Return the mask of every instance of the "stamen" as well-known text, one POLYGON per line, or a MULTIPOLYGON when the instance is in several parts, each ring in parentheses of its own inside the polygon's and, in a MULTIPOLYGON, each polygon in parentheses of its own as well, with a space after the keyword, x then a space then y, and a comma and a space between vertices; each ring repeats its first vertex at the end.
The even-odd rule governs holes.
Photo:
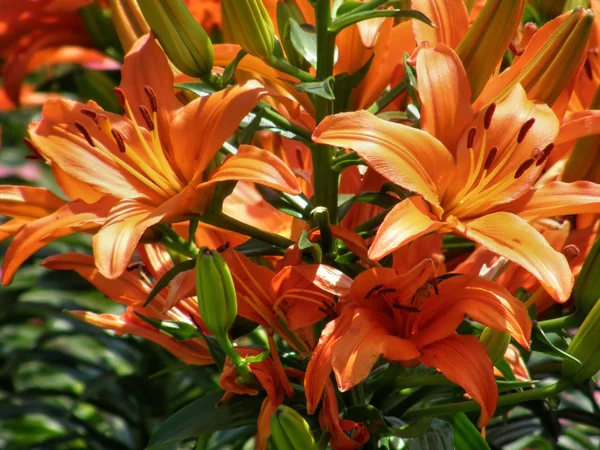
POLYGON ((590 58, 586 58, 584 65, 585 72, 588 78, 593 81, 593 73, 591 63, 589 59, 590 58))
POLYGON ((514 177, 516 179, 520 178, 533 164, 536 161, 532 159, 529 159, 524 162, 521 165, 517 170, 514 177))
POLYGON ((467 141, 467 148, 472 149, 473 149, 474 142, 476 135, 477 129, 474 127, 472 127, 469 131, 467 141))
POLYGON ((573 244, 568 244, 570 245, 567 245, 563 248, 562 253, 564 254, 568 261, 571 261, 576 258, 580 255, 580 250, 577 246, 573 244))
POLYGON ((90 146, 95 147, 95 145, 89 132, 86 127, 82 124, 80 122, 76 121, 74 124, 77 129, 83 136, 86 140, 90 146))
POLYGON ((151 108, 153 112, 157 112, 158 110, 158 104, 156 95, 152 88, 149 86, 144 86, 144 91, 148 97, 150 102, 151 108))
POLYGON ((369 290, 365 296, 365 300, 369 299, 375 292, 383 287, 383 284, 380 284, 373 287, 373 288, 369 290))
POLYGON ((379 291, 379 295, 384 295, 390 293, 395 293, 397 290, 393 288, 385 288, 387 289, 382 289, 379 291))
POLYGON ((126 148, 124 139, 121 133, 117 130, 113 128, 112 130, 111 128, 111 133, 114 138, 121 153, 125 153, 126 152, 126 148))
POLYGON ((94 120, 95 120, 98 114, 94 111, 89 109, 81 109, 80 112, 82 114, 94 120))
POLYGON ((125 94, 123 90, 121 88, 115 87, 113 90, 114 93, 120 105, 124 108, 125 106, 125 94))
POLYGON ((219 246, 216 250, 217 252, 222 253, 226 251, 226 250, 230 248, 230 242, 228 241, 223 244, 224 245, 219 246))
POLYGON ((543 151, 543 154, 541 158, 537 161, 536 166, 539 166, 545 162, 554 148, 554 143, 551 143, 547 145, 543 151))
POLYGON ((496 104, 492 103, 486 110, 484 117, 484 127, 487 131, 490 128, 494 113, 495 113, 496 108, 496 104))
POLYGON ((484 170, 489 170, 494 162, 497 152, 497 147, 492 147, 492 148, 489 153, 485 163, 484 166, 484 170))
POLYGON ((524 53, 524 49, 518 49, 514 43, 512 41, 509 45, 509 49, 514 56, 520 56, 524 53))
POLYGON ((517 139, 517 143, 522 143, 525 138, 530 130, 533 126, 536 120, 535 118, 530 119, 524 123, 519 132, 517 139))
POLYGON ((145 122, 146 122, 147 127, 150 131, 154 131, 155 126, 150 113, 146 107, 142 105, 138 107, 140 108, 139 109, 145 122))

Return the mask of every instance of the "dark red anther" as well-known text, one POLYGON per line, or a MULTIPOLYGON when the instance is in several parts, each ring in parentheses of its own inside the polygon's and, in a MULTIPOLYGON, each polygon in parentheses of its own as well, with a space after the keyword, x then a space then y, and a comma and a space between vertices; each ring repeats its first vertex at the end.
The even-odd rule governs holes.
POLYGON ((125 106, 125 99, 126 99, 124 91, 120 88, 116 87, 113 90, 113 91, 120 105, 124 108, 125 106))
POLYGON ((521 165, 517 170, 514 177, 516 179, 520 178, 533 164, 536 161, 533 159, 529 159, 524 162, 521 165))
POLYGON ((509 45, 509 49, 514 56, 520 56, 524 53, 524 49, 518 49, 514 43, 512 41, 509 45))
POLYGON ((111 133, 115 140, 117 144, 118 148, 121 153, 125 153, 126 151, 126 147, 124 139, 121 133, 117 130, 113 128, 111 131, 111 133))
POLYGON ((563 255, 567 258, 568 261, 571 261, 576 258, 580 255, 580 250, 577 246, 573 244, 569 244, 564 247, 562 251, 563 255))
POLYGON ((496 157, 497 151, 497 147, 492 147, 492 148, 488 154, 484 166, 484 170, 489 170, 494 162, 496 157))
POLYGON ((484 117, 484 127, 487 131, 490 127, 496 109, 496 105, 497 104, 493 103, 486 109, 484 117))
POLYGON ((375 292, 383 287, 383 284, 380 284, 373 287, 373 288, 369 290, 365 296, 365 300, 370 298, 375 292))
POLYGON ((83 136, 86 140, 90 146, 95 147, 95 145, 91 136, 89 132, 86 127, 82 124, 80 122, 76 121, 74 125, 77 129, 83 136))
POLYGON ((145 106, 141 105, 139 108, 140 112, 142 115, 149 131, 154 131, 155 127, 153 120, 149 111, 145 106))
POLYGON ((588 57, 585 61, 584 64, 584 69, 587 76, 590 80, 593 80, 593 73, 591 63, 588 57))
POLYGON ((90 109, 82 109, 81 108, 80 113, 92 119, 93 120, 95 120, 98 114, 94 111, 90 109))
POLYGON ((473 127, 469 130, 468 134, 467 143, 467 148, 472 149, 474 144, 474 142, 476 135, 477 129, 474 127, 473 127))
POLYGON ((545 162, 550 154, 554 148, 554 143, 551 143, 546 146, 542 152, 543 154, 541 158, 537 160, 536 166, 539 166, 545 162))
POLYGON ((157 112, 158 110, 158 104, 156 95, 152 88, 149 86, 144 86, 144 91, 148 97, 150 102, 152 112, 157 112))
POLYGON ((535 118, 531 118, 525 122, 522 126, 519 132, 517 139, 517 143, 522 143, 529 132, 535 123, 536 119, 535 118))

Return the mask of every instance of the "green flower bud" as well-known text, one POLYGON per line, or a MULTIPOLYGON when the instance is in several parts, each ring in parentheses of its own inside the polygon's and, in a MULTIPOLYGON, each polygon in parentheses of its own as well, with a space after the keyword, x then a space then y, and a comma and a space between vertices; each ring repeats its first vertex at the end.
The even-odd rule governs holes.
POLYGON ((166 54, 173 64, 183 73, 190 76, 200 78, 209 73, 213 66, 214 58, 212 44, 209 37, 190 12, 183 0, 137 0, 146 20, 157 37, 166 54))
POLYGON ((485 346, 491 361, 495 365, 502 360, 511 340, 510 333, 498 331, 490 328, 485 328, 479 338, 483 345, 485 346))
POLYGON ((586 258, 581 270, 574 285, 573 293, 573 297, 577 313, 582 315, 587 315, 595 306, 600 298, 600 237, 595 242, 586 258))
POLYGON ((577 332, 566 352, 581 362, 581 366, 574 361, 568 360, 563 360, 562 372, 565 377, 577 383, 590 379, 593 376, 600 370, 600 359, 598 356, 600 353, 600 302, 596 302, 577 332))
POLYGON ((219 253, 204 247, 199 252, 196 262, 196 288, 198 305, 200 314, 208 329, 219 339, 228 340, 228 332, 235 320, 237 313, 237 300, 233 280, 227 265, 219 253))
POLYGON ((275 45, 274 28, 273 24, 262 1, 263 0, 222 0, 223 22, 223 26, 234 42, 238 44, 248 53, 262 59, 267 59, 273 54, 275 45))
POLYGON ((458 55, 462 61, 471 85, 473 101, 477 98, 495 71, 518 28, 526 5, 526 0, 488 0, 475 21, 456 49, 458 55))
POLYGON ((290 20, 294 21, 300 25, 306 24, 306 20, 301 11, 294 0, 283 0, 277 3, 277 23, 282 45, 288 60, 291 64, 304 70, 308 70, 310 66, 308 62, 297 51, 292 43, 291 36, 291 25, 290 20))
POLYGON ((310 450, 314 448, 315 444, 314 438, 307 423, 301 415, 293 409, 281 404, 277 409, 271 418, 271 426, 272 434, 270 440, 273 449, 278 450, 310 450))

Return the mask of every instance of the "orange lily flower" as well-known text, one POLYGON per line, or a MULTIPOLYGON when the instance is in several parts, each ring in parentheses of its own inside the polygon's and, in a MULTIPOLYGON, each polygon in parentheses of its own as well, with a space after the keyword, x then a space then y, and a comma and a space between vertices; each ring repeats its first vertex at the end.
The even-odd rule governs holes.
POLYGON ((200 25, 209 33, 213 32, 221 28, 222 24, 221 7, 221 0, 185 0, 185 2, 193 16, 194 16, 200 25))
POLYGON ((351 298, 344 305, 340 317, 330 322, 324 330, 307 368, 305 386, 309 412, 314 411, 321 397, 331 371, 335 374, 339 389, 343 392, 349 390, 367 377, 380 356, 388 360, 412 367, 419 363, 438 369, 451 381, 463 387, 470 396, 482 406, 479 427, 485 426, 495 411, 497 400, 497 389, 493 374, 493 366, 482 343, 475 336, 459 336, 455 331, 467 313, 472 319, 494 329, 510 333, 520 345, 528 349, 531 325, 525 306, 501 286, 474 276, 457 276, 444 280, 435 286, 436 292, 421 288, 436 270, 430 260, 426 260, 405 275, 400 275, 392 269, 374 268, 361 273, 352 284, 351 298))
POLYGON ((463 67, 456 54, 444 44, 439 44, 433 49, 422 49, 417 56, 417 72, 422 102, 422 131, 382 120, 364 111, 329 116, 319 125, 312 136, 316 142, 354 149, 368 165, 391 181, 419 195, 400 202, 385 218, 368 253, 376 261, 418 237, 434 232, 456 232, 519 264, 532 273, 555 299, 563 301, 569 297, 573 283, 573 277, 564 256, 552 249, 546 241, 527 221, 550 216, 595 211, 600 207, 600 186, 590 183, 551 183, 538 189, 531 189, 557 139, 559 125, 557 118, 549 107, 531 102, 520 85, 515 85, 504 100, 475 115, 470 104, 470 87, 463 67))
POLYGON ((93 246, 98 269, 107 277, 114 278, 123 273, 142 234, 150 227, 161 222, 180 222, 194 215, 204 213, 211 204, 216 183, 230 180, 256 182, 293 195, 299 192, 296 178, 283 162, 270 153, 252 146, 242 146, 238 153, 211 172, 207 170, 211 161, 223 144, 234 132, 242 119, 267 92, 259 83, 250 82, 195 100, 183 107, 172 90, 173 75, 164 54, 151 36, 145 36, 136 43, 125 59, 121 86, 116 92, 126 110, 127 118, 108 113, 93 104, 86 105, 66 100, 53 100, 46 103, 42 113, 42 120, 30 128, 30 135, 41 156, 62 171, 66 176, 102 196, 110 196, 119 200, 109 213, 101 230, 94 237, 93 246))
POLYGON ((21 98, 21 87, 26 76, 40 67, 62 63, 78 63, 95 69, 114 70, 120 67, 118 62, 93 49, 93 43, 78 12, 79 9, 90 4, 89 0, 60 1, 52 0, 26 0, 18 2, 4 2, 0 15, 0 56, 4 61, 2 67, 3 89, 8 97, 15 105, 19 105, 21 98))

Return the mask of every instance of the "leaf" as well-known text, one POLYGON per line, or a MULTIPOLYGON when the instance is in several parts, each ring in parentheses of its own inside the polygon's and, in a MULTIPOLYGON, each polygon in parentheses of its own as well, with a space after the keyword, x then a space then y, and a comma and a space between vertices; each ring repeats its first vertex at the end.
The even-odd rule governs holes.
POLYGON ((261 122, 264 110, 259 109, 257 113, 251 121, 240 134, 238 138, 238 144, 241 145, 247 144, 247 145, 251 144, 254 138, 255 133, 260 129, 261 122))
POLYGON ((395 17, 396 18, 408 18, 417 20, 435 28, 435 24, 426 16, 421 12, 414 10, 405 10, 392 9, 386 10, 364 11, 356 13, 346 14, 335 19, 329 27, 328 30, 332 33, 338 33, 349 26, 359 22, 375 18, 395 17))
POLYGON ((247 53, 243 49, 239 51, 234 60, 225 67, 222 77, 222 82, 223 86, 228 85, 233 78, 238 65, 247 53))
POLYGON ((242 244, 235 247, 235 250, 249 257, 254 256, 283 255, 283 248, 269 244, 255 238, 251 238, 251 239, 242 244))
MULTIPOLYGON (((408 450, 454 450, 454 434, 452 426, 446 422, 435 418, 431 423, 431 427, 427 432, 420 436, 415 438, 405 440, 408 450)), ((456 447, 459 448, 462 450, 462 447, 456 447)))
POLYGON ((345 72, 335 76, 335 93, 336 101, 335 110, 346 110, 352 90, 358 87, 368 73, 375 55, 373 54, 363 66, 355 72, 351 74, 345 72))
POLYGON ((174 88, 188 91, 193 93, 201 97, 209 95, 215 91, 211 87, 201 82, 188 82, 184 83, 174 84, 174 88))
POLYGON ((581 362, 576 358, 562 350, 552 343, 546 335, 537 321, 533 321, 532 345, 531 346, 532 349, 563 360, 569 360, 581 365, 581 362))
POLYGON ((168 271, 165 274, 156 284, 150 293, 146 301, 143 306, 145 307, 149 305, 152 300, 165 288, 166 288, 171 281, 180 273, 186 271, 194 269, 196 262, 195 260, 188 260, 177 264, 172 268, 168 271))
POLYGON ((151 439, 147 449, 158 449, 167 444, 197 436, 201 434, 224 430, 250 425, 256 426, 256 421, 261 409, 264 396, 246 396, 238 395, 224 403, 220 403, 225 391, 217 391, 196 400, 178 411, 162 423, 151 439))
POLYGON ((298 91, 324 98, 330 100, 335 100, 335 96, 333 88, 333 84, 335 80, 335 78, 331 76, 325 80, 321 81, 311 82, 297 83, 295 86, 298 91))
POLYGON ((164 321, 145 316, 136 312, 135 314, 147 323, 164 334, 177 340, 185 340, 202 337, 201 333, 192 325, 184 322, 170 321, 164 321))
POLYGON ((464 413, 459 413, 455 415, 454 414, 452 422, 454 430, 454 444, 456 448, 463 450, 480 450, 489 449, 489 446, 477 428, 467 417, 464 413))
POLYGON ((247 364, 258 363, 264 361, 270 354, 271 353, 267 350, 257 355, 244 358, 244 363, 247 364))
POLYGON ((313 26, 307 25, 300 25, 297 21, 290 17, 288 20, 291 43, 295 49, 315 70, 317 66, 317 40, 316 31, 313 26))

